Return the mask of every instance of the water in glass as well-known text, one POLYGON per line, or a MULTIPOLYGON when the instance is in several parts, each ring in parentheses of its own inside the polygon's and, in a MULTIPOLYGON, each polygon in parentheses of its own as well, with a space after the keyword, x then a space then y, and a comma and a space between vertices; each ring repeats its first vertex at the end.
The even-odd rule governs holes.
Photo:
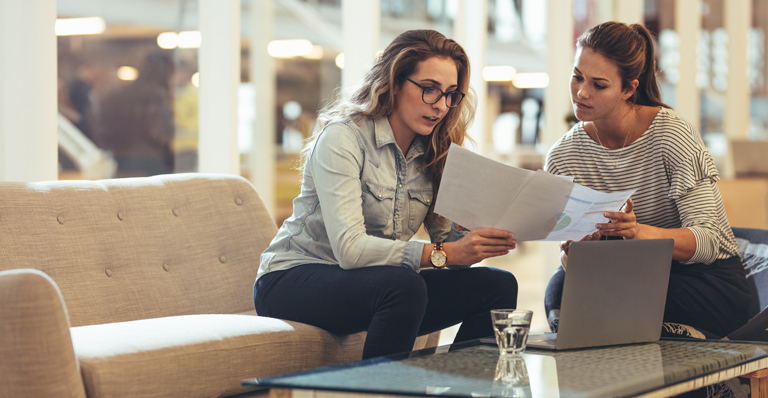
POLYGON ((513 319, 500 319, 494 320, 494 327, 497 344, 501 354, 515 354, 521 352, 525 347, 530 327, 530 321, 521 320, 512 318, 513 319))

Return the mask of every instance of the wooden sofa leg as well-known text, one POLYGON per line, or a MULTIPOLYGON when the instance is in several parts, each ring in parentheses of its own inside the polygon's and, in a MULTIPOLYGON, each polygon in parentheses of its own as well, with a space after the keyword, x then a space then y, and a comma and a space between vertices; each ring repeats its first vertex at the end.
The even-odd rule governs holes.
POLYGON ((758 371, 750 373, 744 376, 750 378, 751 394, 752 398, 768 398, 768 369, 763 369, 758 371))
POLYGON ((292 391, 288 389, 282 389, 274 388, 270 390, 269 398, 291 398, 292 396, 292 391))

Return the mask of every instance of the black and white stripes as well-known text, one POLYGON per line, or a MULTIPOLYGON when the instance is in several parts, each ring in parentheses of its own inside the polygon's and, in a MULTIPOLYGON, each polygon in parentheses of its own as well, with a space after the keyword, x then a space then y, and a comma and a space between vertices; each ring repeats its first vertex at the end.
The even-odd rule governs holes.
POLYGON ((582 123, 577 124, 554 145, 548 153, 545 168, 550 173, 574 177, 575 182, 599 191, 610 192, 637 189, 632 198, 638 223, 663 228, 674 228, 687 227, 693 232, 697 245, 695 253, 688 263, 710 263, 718 259, 724 259, 738 254, 737 246, 726 216, 721 196, 716 184, 719 179, 719 174, 699 134, 673 111, 662 107, 648 130, 637 140, 623 149, 606 149, 595 142, 587 135, 582 123))

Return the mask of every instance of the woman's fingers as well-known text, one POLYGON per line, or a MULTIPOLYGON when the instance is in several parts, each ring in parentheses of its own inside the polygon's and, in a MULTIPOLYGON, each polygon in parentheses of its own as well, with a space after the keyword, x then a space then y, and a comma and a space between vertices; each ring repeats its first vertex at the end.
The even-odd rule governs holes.
POLYGON ((501 230, 493 229, 478 229, 469 233, 476 233, 474 241, 479 245, 496 246, 508 246, 513 247, 517 244, 510 232, 501 230))
POLYGON ((613 223, 625 221, 634 221, 635 219, 634 213, 614 212, 604 212, 603 216, 607 218, 613 223))
POLYGON ((600 234, 606 235, 611 232, 615 232, 629 229, 633 229, 638 223, 634 222, 616 222, 612 223, 596 224, 596 228, 598 228, 600 234))
POLYGON ((633 202, 631 198, 628 198, 624 207, 623 208, 624 213, 632 213, 634 207, 633 202))
POLYGON ((461 254, 461 263, 474 264, 487 258, 505 255, 510 251, 516 248, 516 242, 513 238, 511 232, 489 228, 472 230, 463 237, 457 242, 459 250, 461 254))
POLYGON ((513 234, 507 231, 497 229, 489 228, 482 228, 474 230, 478 235, 483 237, 490 238, 509 238, 509 239, 513 238, 513 234))

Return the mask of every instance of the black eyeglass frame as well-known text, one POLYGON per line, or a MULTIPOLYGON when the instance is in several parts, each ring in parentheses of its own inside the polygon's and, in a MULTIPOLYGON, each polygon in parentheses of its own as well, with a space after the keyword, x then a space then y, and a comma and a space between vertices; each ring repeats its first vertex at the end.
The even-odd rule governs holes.
POLYGON ((454 108, 458 106, 463 100, 466 94, 461 92, 457 90, 453 90, 448 92, 444 92, 440 89, 436 87, 425 87, 405 76, 405 79, 422 89, 422 101, 427 104, 431 105, 437 103, 441 98, 445 98, 447 108, 454 108), (427 88, 438 90, 441 94, 433 102, 429 102, 424 98, 427 88), (460 98, 454 105, 449 105, 446 98, 454 93, 462 94, 460 98))

